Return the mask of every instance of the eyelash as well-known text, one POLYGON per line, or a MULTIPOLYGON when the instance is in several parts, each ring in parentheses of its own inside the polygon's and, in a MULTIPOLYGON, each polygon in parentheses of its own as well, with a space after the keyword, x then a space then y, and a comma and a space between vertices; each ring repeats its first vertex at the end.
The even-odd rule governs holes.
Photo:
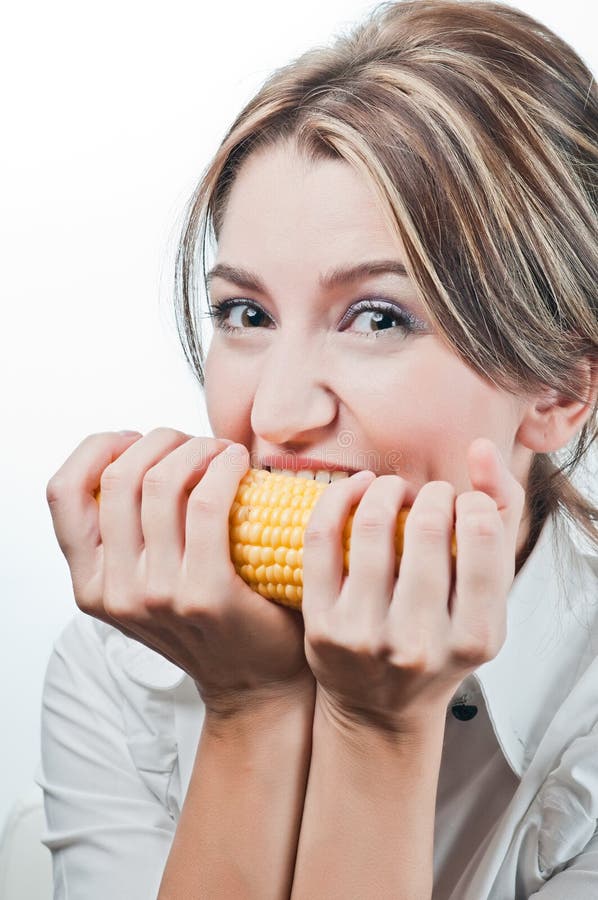
MULTIPOLYGON (((357 302, 354 311, 353 318, 365 311, 373 311, 391 315, 399 324, 398 328, 384 330, 379 332, 355 332, 362 337, 378 339, 386 331, 401 331, 406 336, 422 330, 425 326, 410 313, 401 309, 394 304, 383 305, 367 298, 357 302)), ((227 334, 234 334, 255 329, 227 325, 225 318, 226 312, 237 306, 244 306, 256 310, 266 316, 269 315, 252 301, 233 298, 228 298, 209 305, 208 315, 215 323, 215 327, 227 334)))

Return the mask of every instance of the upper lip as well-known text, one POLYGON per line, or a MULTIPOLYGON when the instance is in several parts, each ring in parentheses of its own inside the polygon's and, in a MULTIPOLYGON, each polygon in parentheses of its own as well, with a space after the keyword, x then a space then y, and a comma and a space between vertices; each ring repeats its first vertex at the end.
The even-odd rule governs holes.
POLYGON ((267 467, 294 471, 298 471, 307 469, 314 470, 341 471, 356 472, 361 470, 348 466, 332 463, 312 458, 297 456, 293 454, 287 454, 285 455, 273 455, 262 457, 258 459, 258 467, 263 468, 267 467))

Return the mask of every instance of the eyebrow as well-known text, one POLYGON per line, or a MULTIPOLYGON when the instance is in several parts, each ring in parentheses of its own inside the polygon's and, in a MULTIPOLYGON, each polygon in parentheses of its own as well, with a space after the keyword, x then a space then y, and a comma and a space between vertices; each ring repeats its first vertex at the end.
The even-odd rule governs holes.
MULTIPOLYGON (((384 274, 391 274, 404 278, 409 277, 403 264, 395 260, 374 260, 360 263, 354 266, 337 268, 324 275, 320 275, 319 284, 322 289, 330 290, 337 286, 368 277, 384 274)), ((242 288, 263 293, 268 293, 263 283, 256 274, 246 269, 220 262, 207 273, 207 284, 211 283, 212 279, 219 277, 236 284, 242 288)))

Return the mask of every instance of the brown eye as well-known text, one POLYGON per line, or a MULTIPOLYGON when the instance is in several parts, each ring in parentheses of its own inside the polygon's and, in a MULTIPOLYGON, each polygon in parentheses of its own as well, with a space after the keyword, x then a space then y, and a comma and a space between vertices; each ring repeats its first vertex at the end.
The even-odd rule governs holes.
MULTIPOLYGON (((382 303, 366 298, 350 308, 349 312, 343 317, 341 327, 348 321, 353 323, 361 314, 370 313, 370 321, 374 326, 373 330, 349 332, 375 339, 379 334, 389 332, 395 336, 406 337, 412 333, 426 331, 426 325, 418 320, 410 313, 394 303, 382 303)), ((249 331, 261 328, 264 321, 271 321, 270 316, 255 303, 237 298, 229 298, 210 305, 208 315, 215 323, 216 328, 225 333, 241 335, 249 331), (232 317, 239 310, 236 321, 231 321, 232 317)))
POLYGON ((373 331, 358 331, 355 333, 369 337, 376 337, 378 333, 390 331, 405 336, 421 329, 424 324, 419 322, 411 313, 405 311, 395 304, 384 304, 367 299, 354 306, 350 315, 351 321, 355 322, 361 315, 369 314, 369 319, 365 316, 364 321, 372 323, 375 327, 373 331), (385 328, 384 322, 389 323, 385 328))
POLYGON ((246 301, 228 299, 219 303, 211 304, 209 315, 215 322, 215 327, 227 333, 241 332, 247 330, 260 326, 262 317, 268 317, 259 307, 246 301), (230 325, 230 313, 236 311, 239 306, 242 310, 238 318, 238 322, 230 325))

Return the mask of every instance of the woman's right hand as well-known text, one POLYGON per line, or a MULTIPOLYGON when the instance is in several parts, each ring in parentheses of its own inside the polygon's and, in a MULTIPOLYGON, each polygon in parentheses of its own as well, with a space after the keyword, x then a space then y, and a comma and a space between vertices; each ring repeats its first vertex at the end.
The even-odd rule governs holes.
POLYGON ((173 429, 158 428, 143 436, 133 433, 97 433, 85 438, 50 479, 46 491, 56 537, 69 566, 77 607, 165 656, 193 678, 205 704, 207 717, 226 718, 239 712, 250 712, 271 701, 315 701, 315 682, 304 654, 304 627, 301 613, 267 600, 255 592, 237 575, 230 557, 228 516, 240 481, 249 468, 249 455, 245 447, 237 458, 224 448, 229 442, 215 438, 193 437, 173 429), (101 503, 96 502, 97 488, 101 488, 101 503))

